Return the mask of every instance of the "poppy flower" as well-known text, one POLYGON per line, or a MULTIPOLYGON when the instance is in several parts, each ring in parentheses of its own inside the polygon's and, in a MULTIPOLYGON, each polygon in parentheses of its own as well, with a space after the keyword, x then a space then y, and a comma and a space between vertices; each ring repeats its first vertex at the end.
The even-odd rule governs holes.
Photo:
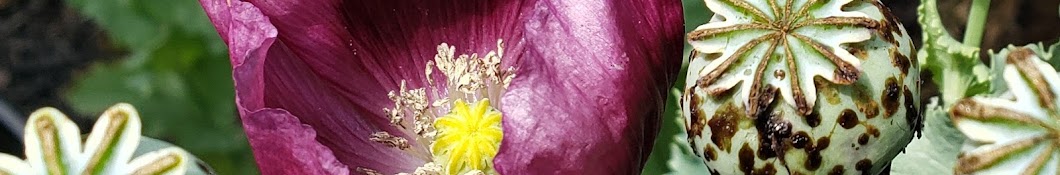
POLYGON ((201 0, 202 5, 230 50, 239 111, 258 164, 264 174, 394 174, 398 173, 475 174, 548 174, 561 173, 622 174, 639 173, 651 149, 668 89, 674 81, 681 62, 682 16, 679 1, 654 0, 630 1, 568 0, 564 1, 534 0, 493 1, 482 0, 452 1, 343 1, 201 0))

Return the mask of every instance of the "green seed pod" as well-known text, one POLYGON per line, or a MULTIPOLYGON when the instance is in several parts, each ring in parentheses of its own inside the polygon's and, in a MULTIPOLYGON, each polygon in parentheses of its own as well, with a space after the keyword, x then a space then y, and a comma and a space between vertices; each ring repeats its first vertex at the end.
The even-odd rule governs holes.
POLYGON ((701 156, 713 174, 789 174, 860 173, 879 174, 909 142, 923 124, 919 109, 919 71, 914 48, 906 32, 885 6, 874 0, 842 0, 828 1, 806 0, 767 1, 753 0, 706 0, 707 7, 716 14, 711 20, 688 34, 688 41, 693 47, 682 101, 683 113, 689 143, 696 154, 701 156))
POLYGON ((962 99, 956 102, 950 110, 951 117, 955 127, 968 138, 954 169, 956 174, 1057 174, 1060 165, 1056 158, 1058 151, 1060 128, 1060 100, 1057 96, 1060 91, 1060 77, 1054 68, 1041 58, 1047 54, 1032 46, 1026 47, 1010 47, 993 56, 998 61, 1004 60, 1003 64, 996 64, 1001 75, 999 83, 1004 85, 1006 90, 1000 95, 993 97, 978 96, 962 99))

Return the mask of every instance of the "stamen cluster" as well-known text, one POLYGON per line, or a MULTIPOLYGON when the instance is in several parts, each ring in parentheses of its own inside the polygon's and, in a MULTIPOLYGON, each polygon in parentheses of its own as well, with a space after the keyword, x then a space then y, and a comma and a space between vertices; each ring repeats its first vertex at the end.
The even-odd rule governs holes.
MULTIPOLYGON (((481 135, 478 131, 495 130, 499 132, 500 120, 487 120, 483 118, 499 112, 499 100, 491 103, 489 99, 499 99, 514 77, 515 67, 502 68, 500 59, 504 56, 503 42, 498 39, 496 51, 490 51, 481 57, 477 54, 455 54, 456 48, 445 43, 439 45, 434 60, 427 62, 424 72, 427 83, 425 87, 409 89, 405 80, 402 80, 399 91, 389 91, 388 96, 394 103, 394 107, 384 109, 392 125, 400 129, 403 133, 397 134, 381 131, 372 134, 368 140, 393 148, 398 149, 422 158, 428 162, 417 169, 413 174, 484 174, 492 170, 492 162, 484 167, 476 162, 491 162, 500 141, 500 133, 481 135), (465 130, 439 129, 434 125, 440 118, 459 118, 458 123, 447 123, 446 126, 473 127, 465 130), (458 102, 466 108, 465 101, 472 106, 485 105, 481 113, 454 111, 454 105, 458 102), (442 146, 435 149, 439 135, 445 135, 448 141, 442 146), (443 83, 434 81, 436 68, 445 78, 443 83), (467 160, 457 164, 451 160, 465 160, 464 156, 484 160, 467 160), (445 133, 445 131, 461 131, 458 133, 445 133), (448 149, 467 149, 453 151, 448 149), (463 121, 474 121, 467 124, 463 121), (484 139, 491 143, 483 143, 484 139)), ((378 174, 375 170, 359 167, 358 171, 369 174, 378 174)))

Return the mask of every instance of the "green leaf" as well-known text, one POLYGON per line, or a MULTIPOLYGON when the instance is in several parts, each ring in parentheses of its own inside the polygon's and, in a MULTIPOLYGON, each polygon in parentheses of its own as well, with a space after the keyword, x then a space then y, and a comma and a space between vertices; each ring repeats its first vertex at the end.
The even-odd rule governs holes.
POLYGON ((149 80, 144 72, 137 70, 122 69, 120 66, 112 64, 96 64, 85 73, 88 76, 83 76, 78 80, 82 83, 75 84, 68 93, 66 97, 72 107, 77 110, 88 109, 99 112, 111 105, 120 102, 133 102, 139 97, 149 95, 152 88, 147 87, 149 80))
POLYGON ((705 174, 709 171, 704 163, 702 159, 698 158, 692 154, 687 142, 681 141, 685 136, 682 134, 670 138, 675 141, 671 144, 666 146, 670 147, 670 153, 671 159, 666 163, 672 171, 665 174, 672 175, 694 175, 705 174))
POLYGON ((923 136, 912 141, 906 148, 904 153, 899 155, 892 160, 891 175, 897 175, 945 174, 953 174, 953 168, 956 163, 959 151, 962 145, 966 139, 953 125, 949 115, 940 105, 937 98, 932 98, 932 102, 928 104, 925 113, 923 136))

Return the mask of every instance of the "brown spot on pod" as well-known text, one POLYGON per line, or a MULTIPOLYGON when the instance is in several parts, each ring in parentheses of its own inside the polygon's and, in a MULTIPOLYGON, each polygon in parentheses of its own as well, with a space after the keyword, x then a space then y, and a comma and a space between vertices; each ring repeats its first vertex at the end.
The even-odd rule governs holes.
POLYGON ((902 75, 904 75, 908 74, 908 72, 911 66, 911 64, 915 64, 910 62, 911 60, 906 56, 900 52, 898 51, 897 47, 891 47, 890 50, 891 61, 894 66, 895 66, 901 71, 902 75))
MULTIPOLYGON (((751 92, 749 98, 750 102, 748 110, 749 114, 756 117, 768 115, 770 114, 769 109, 768 109, 775 99, 776 96, 779 90, 776 86, 769 85, 765 88, 760 90, 756 90, 751 92)), ((794 98, 800 98, 799 96, 794 98)))
POLYGON ((862 145, 866 145, 868 142, 870 138, 868 137, 870 137, 867 133, 863 133, 859 136, 858 140, 858 144, 862 145))
POLYGON ((777 112, 775 112, 768 116, 761 116, 755 119, 755 126, 759 133, 759 139, 758 158, 763 160, 774 157, 778 155, 784 154, 784 146, 785 140, 791 136, 791 126, 790 122, 783 120, 777 112))
POLYGON ((805 148, 811 144, 812 144, 812 142, 809 137, 808 135, 809 134, 804 131, 800 131, 790 137, 791 142, 793 147, 799 149, 805 148))
POLYGON ((893 76, 885 80, 884 89, 881 96, 881 101, 883 105, 884 109, 884 116, 888 118, 896 113, 898 108, 900 104, 899 99, 900 94, 901 96, 901 90, 896 80, 893 76))
POLYGON ((812 151, 808 152, 808 157, 804 164, 804 167, 808 170, 814 171, 820 168, 822 159, 823 159, 820 152, 818 151, 812 151))
POLYGON ((865 115, 867 119, 871 119, 875 117, 879 114, 878 106, 875 102, 870 99, 871 100, 867 100, 871 103, 860 103, 866 105, 858 105, 859 111, 860 111, 865 114, 865 115))
POLYGON ((713 161, 717 159, 717 150, 716 150, 712 147, 709 145, 708 145, 704 147, 704 159, 707 161, 713 161))
POLYGON ((875 137, 879 137, 880 135, 880 131, 875 126, 870 124, 865 124, 867 125, 863 125, 866 129, 866 133, 867 133, 875 137))
POLYGON ((757 175, 775 175, 777 172, 774 165, 772 164, 770 164, 765 166, 760 169, 756 169, 752 174, 757 175))
POLYGON ((823 158, 821 155, 821 151, 829 146, 830 142, 829 137, 825 136, 827 137, 822 137, 817 140, 815 144, 809 145, 806 149, 808 156, 808 158, 804 164, 807 169, 813 171, 819 169, 822 163, 823 158))
POLYGON ((782 70, 780 69, 778 69, 774 71, 774 77, 779 80, 783 80, 786 76, 786 73, 782 70))
POLYGON ((919 67, 919 62, 917 56, 917 52, 916 54, 915 50, 913 54, 912 52, 909 56, 910 59, 909 59, 912 64, 911 64, 914 69, 918 69, 919 67))
POLYGON ((842 165, 839 165, 835 166, 830 170, 828 174, 831 175, 840 175, 844 174, 845 170, 843 166, 842 165))
POLYGON ((731 147, 731 139, 739 129, 737 125, 739 119, 745 117, 741 111, 735 107, 732 102, 728 102, 721 107, 714 115, 712 119, 707 124, 710 126, 711 134, 710 138, 712 142, 725 152, 729 152, 731 147))
MULTIPOLYGON (((689 116, 690 120, 688 124, 686 124, 687 132, 689 139, 695 136, 702 136, 702 132, 707 122, 706 120, 706 116, 705 112, 700 109, 700 105, 702 104, 702 99, 698 97, 692 96, 690 100, 690 104, 689 108, 691 108, 689 116)), ((690 92, 689 90, 685 92, 690 92)))
POLYGON ((816 143, 814 148, 819 151, 824 149, 827 148, 830 144, 830 137, 826 136, 819 138, 816 143))
POLYGON ((752 172, 754 168, 754 159, 755 155, 754 155, 753 151, 747 143, 744 143, 742 147, 739 151, 739 158, 738 156, 739 162, 739 167, 743 172, 748 173, 752 172))
POLYGON ((819 77, 814 77, 814 83, 818 90, 818 94, 824 97, 825 101, 832 105, 838 105, 841 101, 839 92, 835 88, 831 83, 824 79, 819 77))
POLYGON ((811 127, 815 127, 819 126, 820 122, 821 122, 821 118, 816 111, 808 115, 804 116, 804 117, 806 124, 810 126, 811 127))
POLYGON ((841 112, 837 118, 837 121, 839 125, 846 129, 850 129, 856 126, 859 122, 857 115, 853 110, 849 109, 846 109, 841 112))
POLYGON ((851 44, 846 44, 845 50, 861 60, 865 60, 869 58, 868 55, 867 51, 865 49, 865 45, 862 43, 849 43, 851 44))
POLYGON ((879 27, 876 31, 884 40, 892 44, 897 44, 897 40, 895 35, 901 36, 900 26, 896 23, 897 17, 891 13, 889 9, 879 2, 874 0, 868 0, 883 14, 884 18, 881 21, 879 27))
POLYGON ((921 137, 923 127, 923 123, 924 119, 919 110, 917 109, 918 107, 915 103, 914 98, 919 98, 913 95, 911 91, 910 91, 907 86, 904 92, 905 99, 906 119, 917 135, 918 138, 921 137))
POLYGON ((872 161, 868 159, 865 159, 858 161, 855 166, 855 169, 862 172, 863 174, 867 174, 870 172, 868 172, 872 167, 872 161))
POLYGON ((879 114, 879 106, 877 102, 872 97, 872 93, 868 92, 871 88, 866 85, 867 82, 863 82, 861 83, 857 83, 855 88, 853 89, 854 95, 853 93, 854 98, 853 99, 855 103, 859 110, 866 115, 866 118, 872 119, 879 114))

